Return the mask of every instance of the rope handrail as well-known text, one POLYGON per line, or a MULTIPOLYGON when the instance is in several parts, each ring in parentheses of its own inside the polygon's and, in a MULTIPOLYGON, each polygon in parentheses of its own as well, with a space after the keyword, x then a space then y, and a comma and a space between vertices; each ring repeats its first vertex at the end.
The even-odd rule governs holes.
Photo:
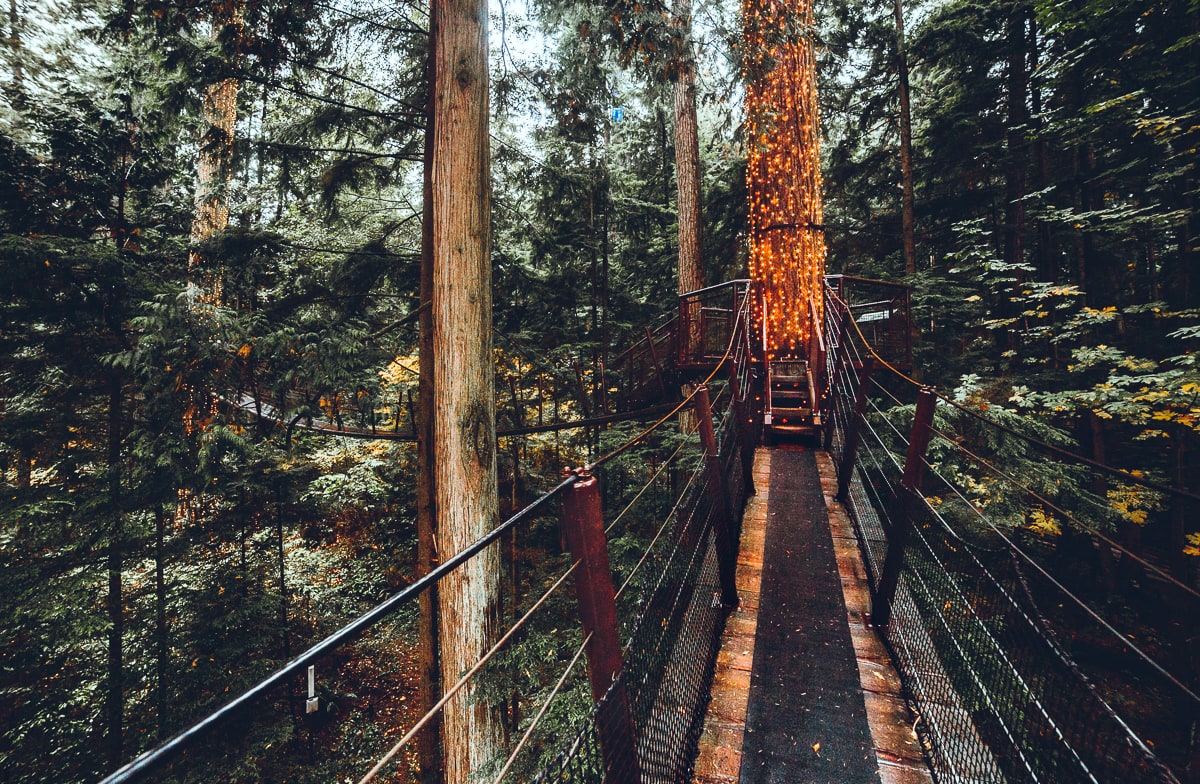
POLYGON ((605 529, 606 534, 610 533, 620 521, 633 507, 648 490, 663 472, 677 457, 688 442, 682 440, 672 454, 662 463, 638 492, 629 502, 614 518, 605 529))
MULTIPOLYGON (((496 438, 504 438, 591 427, 608 424, 647 419, 656 416, 671 408, 674 404, 667 403, 624 412, 603 415, 565 422, 556 422, 496 430, 496 438)), ((414 434, 359 428, 349 428, 332 423, 308 424, 298 420, 293 427, 320 434, 364 440, 373 440, 414 443, 418 440, 414 434)), ((223 396, 218 396, 222 401, 268 422, 286 427, 288 423, 280 417, 275 406, 244 394, 239 401, 233 401, 223 396)))
MULTIPOLYGON (((451 689, 398 741, 357 784, 369 784, 420 730, 485 666, 532 617, 575 570, 580 563, 578 559, 481 658, 471 669, 464 673, 451 689)), ((697 472, 693 472, 693 477, 681 492, 679 500, 656 535, 646 547, 646 551, 630 573, 615 598, 619 598, 640 567, 646 560, 690 487, 697 472)), ((656 471, 630 502, 604 530, 607 534, 646 491, 653 482, 681 451, 688 442, 681 442, 671 455, 656 471)), ((536 719, 509 758, 496 782, 503 778, 536 724, 536 719)), ((557 693, 566 677, 573 668, 580 654, 578 652, 538 715, 539 719, 557 693)), ((586 638, 580 652, 586 644, 586 638)))
MULTIPOLYGON (((1196 702, 1200 704, 1200 696, 1143 650, 1132 640, 1116 628, 1082 599, 1065 586, 1033 557, 1017 544, 979 508, 965 499, 968 506, 991 531, 1002 539, 1009 551, 1028 563, 1057 589, 1152 668, 1196 702)), ((924 506, 957 538, 961 539, 941 514, 923 499, 924 506)), ((939 472, 933 472, 952 490, 957 489, 939 472)), ((999 581, 989 575, 998 586, 999 581)), ((973 549, 968 545, 969 552, 973 549)))
POLYGON ((387 765, 416 735, 515 635, 532 617, 577 568, 581 562, 576 560, 508 630, 469 670, 465 672, 451 688, 401 737, 363 778, 357 784, 369 784, 387 765))
POLYGON ((1111 466, 1020 432, 1004 424, 991 419, 970 407, 939 394, 939 398, 956 409, 990 426, 1022 439, 1040 448, 1085 465, 1110 476, 1118 477, 1122 480, 1138 484, 1154 491, 1194 501, 1200 502, 1200 495, 1183 489, 1138 476, 1129 471, 1111 466))
POLYGON ((504 765, 492 783, 499 784, 509 771, 548 709, 551 703, 557 696, 569 676, 574 670, 593 634, 589 633, 582 642, 571 660, 532 720, 506 761, 504 765))
POLYGON ((680 493, 675 504, 669 513, 665 515, 663 523, 659 528, 646 550, 616 592, 615 598, 619 599, 648 558, 655 545, 663 534, 686 497, 696 478, 700 475, 700 470, 692 471, 688 482, 680 493))
MULTIPOLYGON (((174 759, 194 743, 302 672, 311 663, 358 638, 367 630, 389 617, 459 566, 472 558, 579 480, 574 472, 553 488, 483 536, 411 584, 312 646, 281 668, 207 716, 158 746, 143 753, 102 780, 101 784, 116 784, 134 781, 174 759)), ((644 440, 694 400, 694 391, 682 401, 626 414, 605 416, 567 425, 573 427, 632 419, 665 409, 669 412, 646 429, 609 453, 588 465, 588 470, 594 470, 644 440)), ((401 740, 377 768, 381 770, 432 716, 506 643, 545 600, 574 570, 574 564, 554 585, 448 693, 401 740)), ((709 383, 731 357, 739 336, 745 329, 750 297, 744 297, 738 323, 731 335, 724 354, 703 383, 709 383)), ((321 428, 324 433, 358 436, 357 431, 321 428)), ((682 443, 651 479, 651 483, 683 447, 682 443)), ((362 436, 391 438, 391 434, 366 434, 362 436)), ((520 431, 541 432, 544 425, 520 431)), ((369 781, 379 770, 375 770, 362 781, 369 781)), ((257 414, 271 418, 268 412, 258 410, 257 414)), ((525 434, 504 432, 497 436, 525 434)))
MULTIPOLYGON (((1105 534, 1085 509, 1070 510, 1072 496, 1048 486, 986 455, 974 439, 992 438, 990 429, 967 428, 971 441, 936 427, 932 406, 918 406, 910 440, 897 413, 913 407, 902 385, 857 375, 856 356, 953 407, 942 411, 956 427, 968 420, 955 416, 959 410, 1031 444, 1049 447, 1040 464, 1077 460, 1141 486, 1162 491, 1185 505, 1193 494, 1152 482, 1048 444, 980 414, 920 384, 883 358, 830 290, 831 302, 825 324, 832 337, 828 366, 833 394, 826 444, 839 456, 839 480, 847 485, 845 502, 865 552, 869 583, 886 641, 896 655, 902 675, 928 723, 923 732, 936 778, 967 768, 991 780, 1177 782, 1177 748, 1142 741, 1153 730, 1135 710, 1125 721, 1115 710, 1131 688, 1146 693, 1147 703, 1191 716, 1200 699, 1186 669, 1187 639, 1169 629, 1120 631, 1124 619, 1084 600, 1088 593, 1074 590, 994 516, 993 510, 975 503, 942 469, 961 458, 966 475, 998 482, 1030 506, 1037 504, 1086 533, 1103 552, 1124 553, 1164 590, 1168 585, 1186 599, 1200 596, 1195 587, 1105 534), (1121 657, 1122 665, 1093 663, 1086 674, 1057 639, 1051 620, 1041 613, 1035 598, 1057 607, 1059 627, 1121 657), (949 490, 942 500, 905 490, 902 476, 919 481, 921 465, 949 490), (949 448, 935 459, 926 450, 922 428, 949 448), (966 707, 968 714, 947 712, 947 705, 966 707), (899 445, 912 440, 907 456, 899 445), (852 406, 857 393, 867 397, 852 406), (985 538, 965 537, 972 530, 985 538)), ((1070 476, 1086 483, 1086 472, 1072 470, 1070 476)))

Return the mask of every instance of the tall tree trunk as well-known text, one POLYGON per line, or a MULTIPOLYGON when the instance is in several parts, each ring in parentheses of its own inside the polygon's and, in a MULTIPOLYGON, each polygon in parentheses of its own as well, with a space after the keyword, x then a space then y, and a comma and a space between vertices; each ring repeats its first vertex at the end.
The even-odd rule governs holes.
MULTIPOLYGON (((191 230, 192 244, 200 242, 228 227, 229 215, 226 194, 231 177, 236 124, 239 84, 236 79, 228 78, 209 85, 205 90, 202 102, 202 119, 206 129, 197 160, 197 184, 194 203, 195 209, 191 230)), ((213 35, 217 38, 226 27, 241 25, 243 3, 239 0, 214 4, 213 35)), ((221 274, 214 272, 191 282, 198 287, 202 301, 216 303, 221 301, 221 274)), ((189 270, 194 274, 202 258, 194 249, 189 255, 189 270)))
POLYGON ((678 291, 681 295, 704 287, 702 205, 696 98, 695 61, 692 42, 692 0, 675 0, 674 25, 679 36, 674 91, 675 154, 678 210, 678 291))
POLYGON ((281 491, 277 485, 275 493, 276 555, 277 575, 280 595, 279 608, 282 659, 291 659, 290 619, 289 600, 286 578, 285 535, 281 491))
MULTIPOLYGON (((1186 545, 1188 529, 1195 526, 1195 519, 1189 520, 1188 505, 1180 498, 1175 498, 1172 504, 1170 519, 1170 535, 1169 543, 1170 561, 1169 565, 1173 574, 1182 581, 1190 582, 1193 576, 1188 572, 1195 568, 1189 566, 1189 558, 1184 551, 1186 545)), ((1185 491, 1192 492, 1191 479, 1195 472, 1188 470, 1186 438, 1191 434, 1180 433, 1174 434, 1175 486, 1185 491)))
POLYGON ((166 607, 167 599, 165 576, 165 545, 166 513, 161 503, 155 506, 155 627, 156 677, 155 697, 156 707, 156 734, 159 741, 165 740, 167 736, 167 685, 169 668, 168 653, 169 643, 166 607))
MULTIPOLYGON (((1017 0, 1012 5, 1007 23, 1009 54, 1007 81, 1007 149, 1005 178, 1006 184, 1004 231, 1004 258, 1006 263, 1013 265, 1022 263, 1024 256, 1023 238, 1025 215, 1024 198, 1026 194, 1026 136, 1029 124, 1028 95, 1029 91, 1027 65, 1028 53, 1027 23, 1028 9, 1022 0, 1017 0)), ((1017 270, 1014 275, 1020 282, 1024 274, 1017 270)))
POLYGON ((11 50, 11 82, 14 94, 19 98, 22 94, 24 89, 23 44, 21 35, 23 24, 17 0, 9 0, 8 20, 9 24, 9 38, 8 43, 11 50))
POLYGON ((656 109, 656 120, 662 154, 661 164, 659 168, 662 203, 664 216, 669 212, 671 200, 670 180, 671 176, 668 152, 670 146, 667 129, 665 111, 659 105, 656 109))
MULTIPOLYGON (((417 513, 418 545, 418 577, 427 574, 436 566, 436 542, 434 400, 435 378, 434 373, 432 301, 434 272, 433 174, 435 81, 434 52, 438 39, 436 27, 431 27, 426 67, 428 96, 427 121, 423 159, 423 200, 419 308, 417 452, 418 456, 417 513)), ((422 713, 428 713, 442 696, 437 626, 438 588, 434 586, 421 595, 419 629, 422 713)), ((440 714, 429 722, 417 738, 421 784, 441 784, 444 776, 442 741, 442 722, 440 714)), ((437 17, 431 14, 431 24, 436 25, 437 17)))
POLYGON ((1181 258, 1180 271, 1178 278, 1178 291, 1176 298, 1182 308, 1186 308, 1197 303, 1200 299, 1194 290, 1194 270, 1200 255, 1197 249, 1195 225, 1196 221, 1195 200, 1190 198, 1186 200, 1188 207, 1180 235, 1179 253, 1181 258))
MULTIPOLYGON (((1117 581, 1116 564, 1111 546, 1103 540, 1095 539, 1096 545, 1106 598, 1111 601, 1118 589, 1117 581)), ((1092 458, 1099 463, 1107 465, 1106 436, 1103 420, 1090 410, 1088 416, 1089 427, 1092 440, 1092 458)), ((1089 489, 1102 501, 1107 498, 1109 484, 1106 475, 1095 471, 1089 489)))
POLYGON ((1155 231, 1152 224, 1147 223, 1145 230, 1146 234, 1145 245, 1146 267, 1146 302, 1154 302, 1160 299, 1158 280, 1158 257, 1155 239, 1155 231))
POLYGON ((16 464, 17 488, 23 490, 30 489, 32 480, 33 446, 23 446, 18 449, 15 460, 16 464))
MULTIPOLYGON (((489 99, 487 52, 487 5, 481 0, 434 0, 433 17, 438 40, 434 48, 433 247, 433 325, 435 481, 434 499, 437 516, 437 551, 447 558, 489 531, 498 521, 490 247, 489 99)), ((439 593, 439 633, 443 684, 447 687, 481 658, 497 637, 500 605, 500 547, 492 545, 442 581, 439 593)), ((469 685, 447 704, 444 719, 446 778, 451 784, 462 784, 500 752, 503 726, 495 708, 475 699, 476 687, 469 685)))
POLYGON ((912 138, 909 75, 905 37, 902 0, 894 0, 894 17, 896 30, 899 103, 900 150, 902 197, 901 214, 903 251, 906 275, 913 275, 916 271, 914 187, 912 165, 912 138))
MULTIPOLYGON (((1039 81, 1032 76, 1037 73, 1040 59, 1040 47, 1037 23, 1037 14, 1032 14, 1029 27, 1030 41, 1030 92, 1033 128, 1035 135, 1035 156, 1036 160, 1035 189, 1039 192, 1045 191, 1048 184, 1048 153, 1043 114, 1042 89, 1039 81)), ((1053 247, 1050 223, 1039 216, 1036 220, 1038 243, 1037 252, 1039 276, 1043 281, 1054 282, 1059 281, 1059 271, 1053 253, 1053 247)))
POLYGON ((108 593, 106 602, 109 619, 108 652, 108 680, 105 704, 106 730, 106 752, 108 767, 111 771, 119 767, 123 758, 124 673, 123 650, 124 617, 123 612, 122 579, 124 537, 121 485, 121 451, 123 411, 123 385, 119 375, 114 375, 109 381, 107 461, 108 465, 108 504, 110 516, 110 532, 107 553, 108 593))

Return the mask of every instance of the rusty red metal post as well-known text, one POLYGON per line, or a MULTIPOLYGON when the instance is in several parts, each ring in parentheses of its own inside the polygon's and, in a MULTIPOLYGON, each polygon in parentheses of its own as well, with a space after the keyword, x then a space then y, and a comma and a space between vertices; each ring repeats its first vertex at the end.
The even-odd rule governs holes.
POLYGON ((932 388, 923 387, 918 393, 915 415, 901 481, 900 496, 896 505, 897 512, 889 537, 888 549, 873 605, 873 620, 876 625, 884 626, 889 623, 908 538, 910 534, 917 506, 923 502, 921 491, 926 465, 926 455, 932 432, 932 423, 937 397, 932 388))
POLYGON ((636 737, 624 684, 617 679, 622 667, 613 581, 608 558, 599 484, 596 478, 580 470, 579 479, 567 492, 563 500, 562 522, 572 559, 578 561, 575 583, 585 637, 589 635, 586 650, 592 697, 600 710, 597 719, 599 739, 608 783, 639 781, 640 776, 636 747, 636 737))
POLYGON ((836 499, 841 502, 845 502, 848 496, 858 449, 861 428, 874 366, 873 359, 868 356, 861 369, 857 386, 853 411, 846 425, 841 457, 838 467, 838 486, 836 499))
POLYGON ((714 530, 717 553, 722 602, 727 607, 736 607, 738 600, 735 575, 737 555, 737 545, 733 532, 733 511, 730 506, 712 421, 711 405, 707 387, 701 384, 695 391, 694 403, 702 446, 705 456, 705 470, 710 499, 714 509, 714 530))

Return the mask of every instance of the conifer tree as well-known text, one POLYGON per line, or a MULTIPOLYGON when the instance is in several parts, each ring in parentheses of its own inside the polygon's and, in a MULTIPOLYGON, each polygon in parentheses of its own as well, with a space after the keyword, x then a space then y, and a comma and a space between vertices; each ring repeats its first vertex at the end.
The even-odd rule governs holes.
MULTIPOLYGON (((489 114, 486 5, 478 0, 434 0, 434 90, 432 172, 433 281, 432 304, 434 370, 434 492, 437 521, 437 551, 445 559, 458 552, 498 524, 490 239, 489 114)), ((495 543, 446 578, 439 587, 438 627, 443 685, 446 689, 481 658, 499 634, 499 550, 495 543)), ((498 753, 501 736, 499 717, 494 707, 474 699, 475 687, 467 686, 447 704, 444 719, 447 782, 464 784, 498 753)))

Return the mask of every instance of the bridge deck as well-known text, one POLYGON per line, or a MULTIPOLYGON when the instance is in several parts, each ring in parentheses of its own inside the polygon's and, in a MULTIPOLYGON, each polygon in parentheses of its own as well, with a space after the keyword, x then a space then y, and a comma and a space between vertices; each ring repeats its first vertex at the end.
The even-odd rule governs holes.
POLYGON ((727 623, 695 775, 695 784, 793 782, 805 784, 912 784, 931 781, 887 654, 862 619, 870 604, 854 532, 839 505, 833 502, 832 468, 826 454, 787 447, 758 450, 755 463, 756 494, 746 508, 738 570, 740 608, 727 623))

